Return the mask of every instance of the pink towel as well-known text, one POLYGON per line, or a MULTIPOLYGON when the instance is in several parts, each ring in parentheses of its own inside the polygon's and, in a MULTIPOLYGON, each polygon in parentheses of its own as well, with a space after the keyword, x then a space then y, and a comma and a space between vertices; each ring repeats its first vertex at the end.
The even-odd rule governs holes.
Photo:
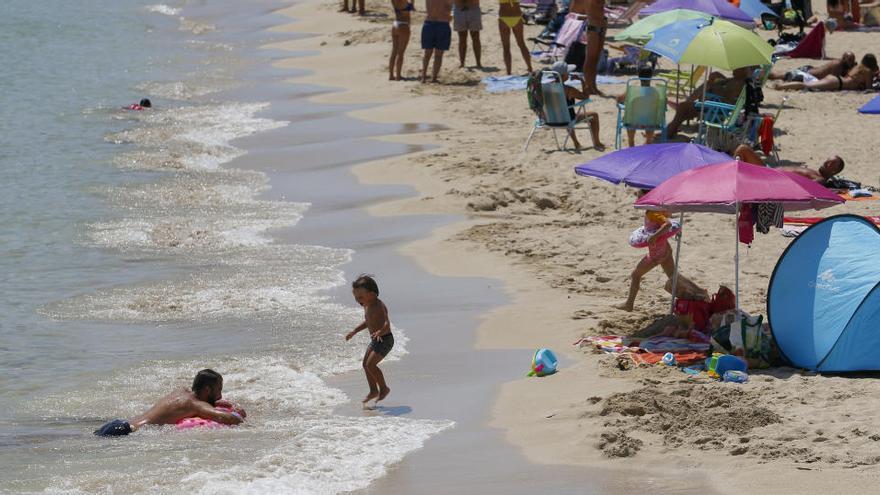
POLYGON ((571 13, 567 15, 565 20, 557 35, 556 43, 565 47, 569 47, 578 37, 583 32, 585 20, 584 18, 578 19, 578 15, 571 13))

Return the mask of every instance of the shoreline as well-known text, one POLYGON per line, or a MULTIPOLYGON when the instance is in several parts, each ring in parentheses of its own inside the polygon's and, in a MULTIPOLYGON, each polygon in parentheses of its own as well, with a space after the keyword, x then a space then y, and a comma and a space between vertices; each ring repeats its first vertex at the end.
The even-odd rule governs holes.
MULTIPOLYGON (((519 147, 531 121, 526 108, 512 117, 496 107, 513 104, 525 107, 523 95, 488 96, 474 80, 493 73, 458 69, 455 51, 448 52, 440 78, 450 85, 387 82, 384 64, 387 54, 382 13, 363 19, 334 12, 336 7, 312 1, 286 8, 282 13, 297 19, 293 29, 318 34, 289 44, 301 50, 320 50, 320 56, 296 59, 295 67, 315 71, 297 81, 345 88, 340 92, 318 96, 314 101, 373 105, 348 113, 355 118, 385 123, 415 120, 438 125, 449 123, 449 130, 408 136, 387 136, 381 139, 426 147, 436 143, 443 147, 356 166, 353 171, 365 184, 407 184, 420 195, 372 205, 367 210, 374 215, 448 214, 467 215, 468 219, 432 230, 431 236, 405 245, 399 250, 432 274, 455 277, 478 276, 499 280, 510 302, 481 316, 475 339, 475 349, 526 350, 548 346, 562 356, 562 373, 538 380, 517 379, 501 383, 488 426, 503 431, 505 439, 537 466, 578 466, 613 472, 617 479, 601 486, 612 492, 636 489, 634 480, 675 493, 731 493, 744 487, 788 493, 813 487, 830 493, 848 483, 854 492, 869 492, 872 443, 860 440, 862 433, 845 434, 855 420, 840 421, 838 439, 822 445, 824 437, 805 414, 850 386, 845 379, 811 379, 795 372, 757 373, 754 388, 743 388, 746 399, 758 401, 762 394, 794 407, 782 424, 755 424, 748 434, 708 444, 669 444, 664 436, 634 430, 633 437, 642 446, 619 458, 607 458, 599 444, 618 442, 626 452, 627 435, 608 441, 608 422, 597 409, 611 397, 649 387, 662 394, 681 389, 684 377, 650 369, 628 374, 614 370, 608 358, 570 345, 584 334, 633 330, 663 311, 668 302, 657 272, 645 278, 638 302, 646 309, 632 315, 607 309, 625 294, 620 289, 638 253, 615 246, 640 218, 632 209, 629 191, 572 176, 571 166, 600 155, 590 148, 578 154, 530 152, 529 161, 507 149, 496 152, 492 146, 519 147), (510 170, 511 184, 492 181, 510 170), (847 453, 851 442, 869 455, 847 453), (481 108, 476 104, 481 95, 492 102, 481 108), (495 135, 478 135, 482 123, 495 135), (741 453, 728 442, 748 444, 741 453), (580 252, 591 253, 592 261, 579 259, 580 252)), ((732 282, 731 268, 726 265, 733 252, 731 219, 692 215, 682 250, 693 260, 702 255, 704 263, 683 265, 684 272, 702 281, 732 282), (706 247, 706 237, 723 244, 706 247)), ((744 308, 760 314, 766 274, 787 241, 768 236, 746 260, 742 282, 744 308)), ((786 157, 811 163, 826 153, 817 139, 801 144, 788 131, 778 138, 786 157)), ((796 126, 811 97, 830 107, 851 101, 850 95, 795 95, 782 118, 796 126)), ((606 145, 614 112, 612 102, 598 98, 593 108, 602 115, 606 145)), ((420 53, 416 26, 408 48, 405 74, 411 75, 420 53)), ((865 33, 834 33, 832 48, 836 53, 865 33)), ((697 384, 698 392, 738 393, 736 386, 697 384)), ((780 92, 768 92, 767 103, 772 106, 783 100, 780 92)), ((385 13, 386 4, 368 3, 368 10, 385 13)), ((839 404, 822 419, 846 408, 839 404)), ((849 211, 866 211, 869 205, 861 204, 849 211)), ((859 390, 877 391, 872 384, 859 390)), ((533 142, 534 150, 548 143, 533 142)))

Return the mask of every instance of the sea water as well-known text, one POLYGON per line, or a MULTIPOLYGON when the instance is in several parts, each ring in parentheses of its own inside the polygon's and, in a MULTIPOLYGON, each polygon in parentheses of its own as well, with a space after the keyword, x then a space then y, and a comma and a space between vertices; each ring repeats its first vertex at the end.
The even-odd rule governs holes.
MULTIPOLYGON (((332 410, 350 399, 326 383, 327 376, 359 368, 363 345, 344 344, 342 336, 363 317, 351 301, 333 298, 331 290, 345 283, 342 270, 353 254, 345 248, 279 243, 272 233, 293 228, 310 209, 307 203, 264 199, 271 185, 263 173, 229 165, 247 154, 234 140, 289 125, 263 116, 271 102, 233 101, 215 96, 241 84, 241 74, 259 64, 240 55, 264 40, 258 32, 223 32, 237 21, 214 7, 232 2, 155 3, 133 0, 92 0, 88 2, 6 0, 0 18, 0 61, 4 68, 0 109, 0 300, 0 492, 97 493, 187 492, 334 493, 361 488, 452 423, 391 417, 340 416, 332 410), (107 440, 90 435, 105 420, 139 414, 172 388, 188 385, 196 371, 209 366, 225 376, 224 395, 246 406, 250 417, 243 428, 176 433, 171 427, 148 427, 131 437, 107 440), (122 109, 147 94, 155 108, 141 112, 122 109)), ((276 4, 252 1, 253 17, 263 23, 276 4)), ((395 360, 406 354, 405 330, 396 329, 395 360)))

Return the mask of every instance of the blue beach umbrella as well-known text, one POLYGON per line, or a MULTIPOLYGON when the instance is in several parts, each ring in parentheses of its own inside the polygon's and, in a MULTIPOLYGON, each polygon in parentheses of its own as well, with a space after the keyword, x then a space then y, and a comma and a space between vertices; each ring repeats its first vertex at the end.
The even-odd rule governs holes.
POLYGON ((741 0, 739 8, 754 19, 760 19, 765 14, 776 17, 780 17, 776 13, 759 0, 741 0))

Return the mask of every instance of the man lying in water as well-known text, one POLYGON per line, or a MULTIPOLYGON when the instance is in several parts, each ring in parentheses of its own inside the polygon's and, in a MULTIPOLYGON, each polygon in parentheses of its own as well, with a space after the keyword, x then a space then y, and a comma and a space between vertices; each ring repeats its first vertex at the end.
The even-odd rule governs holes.
MULTIPOLYGON (((816 170, 802 166, 784 166, 776 167, 775 169, 797 174, 823 185, 829 180, 842 172, 844 168, 844 160, 840 157, 836 155, 828 159, 816 170)), ((744 162, 762 166, 766 165, 759 155, 750 147, 744 144, 737 147, 732 155, 744 162)))
POLYGON ((158 401, 155 405, 144 413, 128 420, 117 419, 109 422, 93 432, 97 436, 116 436, 127 435, 147 424, 161 425, 168 424, 174 424, 182 419, 196 416, 229 425, 235 425, 241 423, 246 416, 246 412, 241 408, 222 399, 223 377, 218 373, 209 369, 205 369, 198 372, 194 379, 191 390, 181 388, 158 401), (233 412, 227 412, 216 409, 217 405, 231 408, 233 412))

